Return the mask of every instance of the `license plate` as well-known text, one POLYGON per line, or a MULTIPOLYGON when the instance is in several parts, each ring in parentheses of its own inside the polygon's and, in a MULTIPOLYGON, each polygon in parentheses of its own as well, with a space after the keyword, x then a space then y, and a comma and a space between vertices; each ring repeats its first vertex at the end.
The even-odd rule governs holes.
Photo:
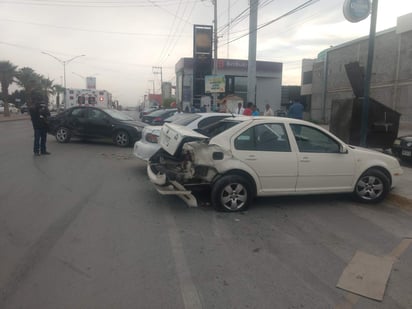
POLYGON ((401 150, 403 151, 401 152, 402 156, 410 156, 408 157, 412 156, 412 151, 405 150, 401 150))

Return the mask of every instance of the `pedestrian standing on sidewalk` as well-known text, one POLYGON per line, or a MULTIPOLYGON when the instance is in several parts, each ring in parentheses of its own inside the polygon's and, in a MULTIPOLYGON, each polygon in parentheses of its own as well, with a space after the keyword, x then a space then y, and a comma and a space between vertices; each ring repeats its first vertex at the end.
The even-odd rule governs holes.
POLYGON ((265 109, 264 116, 274 116, 274 113, 269 104, 266 104, 265 109))
POLYGON ((46 147, 47 137, 47 122, 50 112, 47 105, 48 105, 47 98, 43 95, 39 93, 33 93, 32 98, 32 106, 30 109, 30 115, 34 131, 34 142, 33 151, 35 156, 46 155, 50 155, 50 152, 48 152, 46 147))
POLYGON ((253 111, 252 112, 253 104, 252 102, 248 102, 247 105, 248 106, 244 109, 243 114, 243 115, 250 116, 251 116, 253 111))

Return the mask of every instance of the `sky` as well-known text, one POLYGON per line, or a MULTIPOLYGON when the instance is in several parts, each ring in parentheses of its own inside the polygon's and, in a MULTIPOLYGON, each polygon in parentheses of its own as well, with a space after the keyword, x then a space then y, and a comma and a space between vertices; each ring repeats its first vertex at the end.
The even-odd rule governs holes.
MULTIPOLYGON (((160 93, 160 66, 163 80, 175 84, 175 65, 179 59, 193 56, 193 25, 213 25, 214 15, 213 2, 217 1, 218 58, 248 59, 249 0, 0 0, 0 61, 9 61, 20 68, 29 67, 58 84, 63 84, 65 67, 67 88, 86 88, 85 77, 95 75, 98 89, 108 90, 122 106, 137 106, 148 93, 160 93)), ((314 58, 323 50, 369 34, 370 18, 357 23, 351 23, 344 18, 342 10, 344 0, 259 0, 258 27, 277 19, 257 32, 257 60, 283 62, 282 85, 300 85, 302 58, 314 58), (290 15, 284 15, 307 2, 308 6, 290 15)), ((379 0, 377 23, 377 32, 396 26, 397 17, 412 12, 412 0, 379 0)), ((15 85, 8 90, 14 91, 15 85)))

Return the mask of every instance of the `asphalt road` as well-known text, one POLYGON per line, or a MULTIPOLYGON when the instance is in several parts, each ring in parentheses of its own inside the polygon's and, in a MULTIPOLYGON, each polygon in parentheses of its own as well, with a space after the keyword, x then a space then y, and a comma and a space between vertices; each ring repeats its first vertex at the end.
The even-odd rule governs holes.
POLYGON ((189 208, 178 198, 159 195, 147 180, 145 164, 132 156, 132 148, 123 149, 104 143, 74 141, 68 144, 59 144, 49 135, 48 149, 53 155, 37 157, 32 156, 33 133, 29 121, 0 122, 0 308, 364 308, 412 308, 412 246, 407 238, 412 236, 412 213, 386 203, 376 206, 357 204, 345 195, 334 196, 259 198, 248 212, 236 214, 218 213, 206 204, 198 208, 189 208), (382 302, 355 295, 336 287, 339 278, 357 250, 378 256, 392 256, 395 260, 382 302))

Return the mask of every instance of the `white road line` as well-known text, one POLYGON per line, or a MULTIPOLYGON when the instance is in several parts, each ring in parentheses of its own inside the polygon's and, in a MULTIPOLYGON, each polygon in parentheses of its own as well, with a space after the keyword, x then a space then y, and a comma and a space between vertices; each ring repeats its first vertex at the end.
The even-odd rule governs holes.
POLYGON ((191 274, 184 253, 183 247, 174 218, 173 219, 173 215, 170 211, 165 215, 169 230, 169 235, 173 257, 174 257, 175 265, 180 285, 180 289, 185 309, 192 309, 202 308, 201 302, 199 297, 198 292, 192 280, 191 274))

